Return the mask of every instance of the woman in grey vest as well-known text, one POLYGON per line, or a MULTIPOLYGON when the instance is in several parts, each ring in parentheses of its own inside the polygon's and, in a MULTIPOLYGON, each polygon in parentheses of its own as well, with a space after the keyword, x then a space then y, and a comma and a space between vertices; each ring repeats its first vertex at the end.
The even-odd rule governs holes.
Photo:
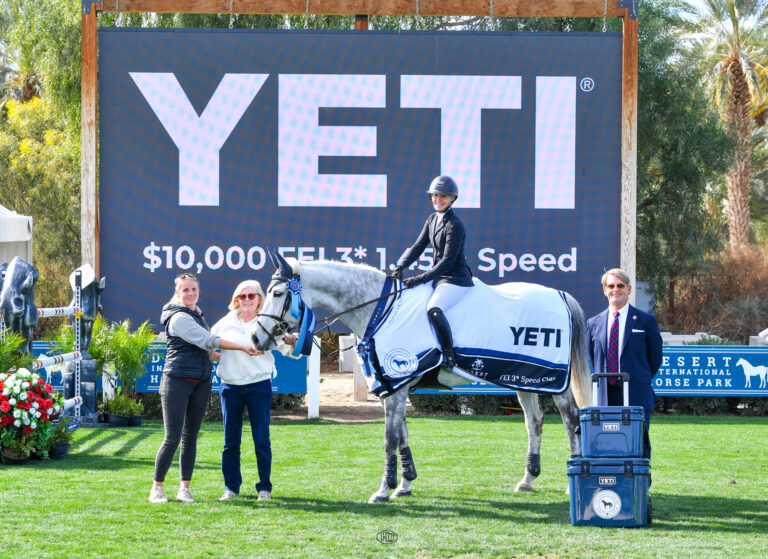
POLYGON ((173 298, 162 308, 161 321, 167 335, 167 354, 159 390, 162 406, 165 436, 156 457, 154 481, 149 497, 150 503, 167 503, 163 485, 175 452, 180 442, 180 487, 175 498, 182 502, 195 502, 189 488, 195 462, 197 439, 211 390, 212 365, 209 356, 211 351, 218 348, 238 350, 254 355, 258 354, 254 347, 234 343, 211 334, 202 312, 197 306, 199 295, 199 282, 194 274, 181 274, 175 278, 175 292, 173 298))

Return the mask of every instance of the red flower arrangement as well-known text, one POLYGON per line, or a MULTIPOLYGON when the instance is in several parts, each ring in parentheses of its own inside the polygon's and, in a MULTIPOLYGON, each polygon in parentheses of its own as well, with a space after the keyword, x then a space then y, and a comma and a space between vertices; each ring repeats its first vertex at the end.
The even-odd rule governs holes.
POLYGON ((33 451, 45 454, 50 446, 50 438, 55 427, 52 421, 63 408, 60 395, 53 392, 52 387, 35 373, 22 368, 12 373, 0 373, 0 445, 6 453, 10 452, 20 457, 29 456, 33 451))

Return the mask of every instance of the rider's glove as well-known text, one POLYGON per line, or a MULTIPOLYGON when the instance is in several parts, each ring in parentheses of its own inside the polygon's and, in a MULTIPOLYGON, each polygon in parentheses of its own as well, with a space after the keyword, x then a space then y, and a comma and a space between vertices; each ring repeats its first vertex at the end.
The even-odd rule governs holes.
POLYGON ((413 277, 405 278, 406 279, 402 280, 404 285, 406 288, 410 288, 419 284, 420 282, 417 275, 413 277))
POLYGON ((392 272, 390 277, 402 281, 403 279, 403 267, 401 266, 397 266, 392 272))

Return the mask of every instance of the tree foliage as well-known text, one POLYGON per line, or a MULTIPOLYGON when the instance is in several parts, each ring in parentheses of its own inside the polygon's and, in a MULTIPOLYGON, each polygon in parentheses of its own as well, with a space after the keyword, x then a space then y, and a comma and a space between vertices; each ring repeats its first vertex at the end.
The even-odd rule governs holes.
POLYGON ((684 1, 680 3, 678 21, 682 30, 688 33, 690 46, 687 57, 707 73, 702 83, 706 86, 725 126, 736 142, 735 157, 726 175, 730 243, 735 246, 744 246, 750 241, 750 180, 752 156, 755 149, 754 130, 766 124, 768 53, 768 0, 702 0, 696 3, 684 1))
POLYGON ((40 274, 36 290, 36 299, 39 306, 60 306, 69 302, 71 293, 67 279, 72 270, 79 266, 80 254, 80 154, 79 145, 58 119, 51 103, 38 97, 26 102, 8 101, 5 105, 5 114, 0 127, 0 183, 2 187, 0 203, 20 213, 33 216, 33 235, 34 265, 40 274))
POLYGON ((671 295, 666 287, 668 279, 696 273, 708 252, 719 251, 725 242, 721 187, 721 179, 731 162, 732 143, 720 125, 717 114, 707 102, 704 90, 699 87, 701 76, 695 66, 681 63, 684 58, 670 22, 669 11, 661 6, 645 5, 641 10, 639 71, 637 228, 638 234, 638 277, 653 281, 657 300, 664 301, 671 295))

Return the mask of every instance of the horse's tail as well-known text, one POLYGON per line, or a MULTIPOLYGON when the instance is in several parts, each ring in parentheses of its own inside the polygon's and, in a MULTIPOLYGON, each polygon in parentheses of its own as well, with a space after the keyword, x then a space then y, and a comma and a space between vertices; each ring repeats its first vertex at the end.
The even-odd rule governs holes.
POLYGON ((572 321, 571 362, 571 374, 570 385, 578 407, 584 407, 591 404, 591 368, 587 350, 586 335, 586 320, 583 310, 578 302, 569 294, 564 292, 566 303, 571 313, 572 321))

